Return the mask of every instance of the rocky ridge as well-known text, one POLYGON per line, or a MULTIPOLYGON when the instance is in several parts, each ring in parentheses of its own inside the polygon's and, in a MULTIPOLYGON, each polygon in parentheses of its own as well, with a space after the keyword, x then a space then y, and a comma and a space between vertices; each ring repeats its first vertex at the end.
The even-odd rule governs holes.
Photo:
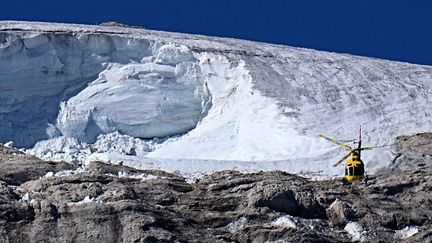
POLYGON ((431 149, 432 133, 397 138, 396 150, 398 154, 392 166, 370 176, 367 184, 346 185, 339 180, 313 181, 294 175, 278 171, 244 174, 234 171, 223 171, 208 175, 193 183, 178 175, 154 170, 140 170, 120 165, 113 165, 100 162, 91 162, 88 166, 72 165, 62 162, 43 161, 6 147, 0 147, 0 242, 244 242, 344 242, 353 241, 386 242, 404 241, 409 242, 430 242, 432 238, 432 177, 431 149))

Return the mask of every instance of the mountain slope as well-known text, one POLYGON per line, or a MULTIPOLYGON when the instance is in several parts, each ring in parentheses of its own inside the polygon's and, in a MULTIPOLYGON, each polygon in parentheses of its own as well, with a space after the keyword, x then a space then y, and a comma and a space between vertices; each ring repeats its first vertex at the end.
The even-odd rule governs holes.
MULTIPOLYGON (((35 153, 48 157, 60 153, 78 153, 89 148, 82 142, 97 143, 99 135, 118 131, 122 134, 142 138, 174 136, 163 143, 144 147, 129 143, 134 149, 142 151, 136 156, 119 156, 115 157, 135 165, 144 167, 156 163, 159 169, 168 163, 171 170, 186 171, 227 168, 237 168, 243 170, 280 169, 300 173, 338 174, 328 165, 343 155, 340 149, 316 137, 320 133, 342 139, 355 139, 358 135, 358 128, 361 124, 365 132, 363 136, 365 145, 391 144, 396 135, 430 130, 432 83, 432 67, 246 41, 230 39, 154 31, 132 28, 20 22, 0 22, 0 99, 4 105, 0 111, 0 142, 13 140, 16 146, 32 147, 38 141, 51 138, 70 137, 75 139, 72 145, 44 142, 35 153), (194 169, 197 163, 203 164, 194 169)), ((370 170, 389 164, 392 158, 391 150, 386 147, 363 155, 370 170)), ((104 155, 86 155, 84 159, 108 158, 104 155)))
POLYGON ((429 242, 432 234, 432 205, 431 200, 432 178, 431 147, 432 133, 424 133, 413 136, 402 136, 397 139, 397 151, 400 155, 395 167, 383 170, 371 176, 367 184, 347 185, 338 180, 311 181, 299 176, 279 171, 261 172, 245 174, 230 170, 208 175, 193 183, 189 183, 181 176, 155 170, 140 170, 120 165, 92 162, 87 167, 75 166, 62 162, 42 161, 13 149, 0 146, 0 242, 44 242, 48 241, 65 242, 75 241, 84 242, 131 242, 135 241, 202 242, 346 242, 429 242))

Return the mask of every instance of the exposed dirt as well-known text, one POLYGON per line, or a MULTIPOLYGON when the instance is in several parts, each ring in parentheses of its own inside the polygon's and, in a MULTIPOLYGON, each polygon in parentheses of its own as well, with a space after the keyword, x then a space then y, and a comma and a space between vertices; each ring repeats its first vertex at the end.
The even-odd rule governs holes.
POLYGON ((92 162, 86 170, 64 163, 46 162, 5 147, 0 147, 0 242, 243 242, 343 242, 352 241, 393 242, 397 241, 416 242, 430 242, 432 238, 432 164, 430 159, 432 139, 432 134, 420 134, 409 137, 401 137, 396 141, 399 154, 392 168, 384 169, 370 178, 367 184, 346 185, 339 180, 314 181, 279 171, 244 174, 234 171, 223 171, 205 177, 195 183, 188 184, 183 177, 161 171, 144 171, 123 166, 92 162), (57 172, 66 169, 77 169, 82 172, 65 176, 43 176, 50 172, 57 172))

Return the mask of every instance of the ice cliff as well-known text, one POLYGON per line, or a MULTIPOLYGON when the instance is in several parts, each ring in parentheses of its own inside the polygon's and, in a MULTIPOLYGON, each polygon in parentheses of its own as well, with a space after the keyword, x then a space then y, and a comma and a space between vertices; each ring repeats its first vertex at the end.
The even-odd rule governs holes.
MULTIPOLYGON (((201 159, 227 161, 271 161, 284 164, 276 167, 298 172, 307 167, 316 173, 327 169, 328 163, 342 156, 340 149, 316 137, 320 132, 341 139, 356 139, 359 125, 363 126, 366 145, 390 144, 396 135, 431 130, 432 67, 282 46, 230 39, 154 31, 133 28, 2 21, 0 25, 0 142, 13 141, 17 147, 33 147, 38 141, 62 137, 73 138, 82 143, 95 143, 99 134, 118 133, 138 138, 177 136, 149 150, 145 157, 160 159, 201 159)), ((375 167, 389 162, 390 149, 370 153, 365 158, 375 162, 375 167)))
MULTIPOLYGON (((160 137, 178 134, 192 129, 205 113, 209 106, 209 96, 194 57, 187 47, 168 43, 160 43, 143 39, 99 33, 83 33, 79 31, 48 31, 3 30, 0 35, 0 97, 2 104, 0 115, 0 141, 13 140, 16 146, 33 146, 37 141, 61 134, 68 137, 76 137, 79 141, 94 142, 97 135, 117 131, 137 137, 160 137)), ((6 23, 1 23, 2 28, 14 28, 6 23)))

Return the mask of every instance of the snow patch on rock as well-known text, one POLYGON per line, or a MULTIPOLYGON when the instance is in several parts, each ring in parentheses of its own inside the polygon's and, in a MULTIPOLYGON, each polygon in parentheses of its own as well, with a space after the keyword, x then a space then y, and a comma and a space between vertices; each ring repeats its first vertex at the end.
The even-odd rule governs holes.
POLYGON ((92 203, 102 203, 102 201, 95 199, 97 198, 91 197, 87 195, 83 200, 75 202, 70 202, 66 204, 69 206, 80 205, 92 203))
POLYGON ((129 178, 138 179, 142 181, 149 180, 157 179, 159 177, 149 174, 137 174, 129 173, 125 171, 119 171, 118 173, 118 177, 123 178, 129 178))
POLYGON ((270 224, 273 226, 281 227, 286 228, 290 228, 297 229, 298 220, 297 220, 292 217, 288 216, 284 216, 277 219, 273 222, 270 224))
POLYGON ((245 217, 244 217, 239 218, 239 219, 228 224, 226 227, 232 234, 236 233, 241 230, 247 225, 248 221, 249 220, 245 217))
POLYGON ((406 239, 418 233, 419 231, 418 227, 416 226, 408 226, 400 230, 396 230, 395 233, 395 238, 398 239, 406 239))
POLYGON ((22 202, 30 203, 32 200, 30 193, 29 194, 28 192, 24 194, 19 201, 22 202))
POLYGON ((54 176, 57 177, 68 176, 78 174, 86 173, 90 173, 90 171, 87 167, 83 165, 74 170, 63 170, 55 173, 53 172, 49 172, 43 177, 50 177, 54 176))
POLYGON ((299 217, 295 217, 290 215, 285 215, 283 216, 278 218, 272 222, 271 221, 271 225, 275 227, 288 228, 303 230, 311 230, 321 232, 327 229, 329 227, 326 227, 322 221, 317 219, 304 219, 299 217))
POLYGON ((344 228, 345 231, 350 235, 351 235, 353 241, 361 241, 363 242, 367 240, 368 239, 367 235, 368 233, 359 223, 355 222, 349 222, 344 228))

